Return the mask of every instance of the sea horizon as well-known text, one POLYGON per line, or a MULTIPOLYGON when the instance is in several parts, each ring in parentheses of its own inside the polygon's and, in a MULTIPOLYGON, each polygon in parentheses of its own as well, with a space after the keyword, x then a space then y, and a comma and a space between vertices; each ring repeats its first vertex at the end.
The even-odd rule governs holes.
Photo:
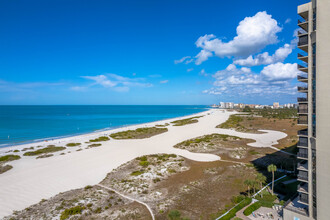
POLYGON ((122 127, 153 122, 190 115, 206 111, 211 106, 207 105, 0 105, 0 141, 0 148, 33 143, 49 140, 59 139, 69 137, 102 131, 111 130, 122 127))

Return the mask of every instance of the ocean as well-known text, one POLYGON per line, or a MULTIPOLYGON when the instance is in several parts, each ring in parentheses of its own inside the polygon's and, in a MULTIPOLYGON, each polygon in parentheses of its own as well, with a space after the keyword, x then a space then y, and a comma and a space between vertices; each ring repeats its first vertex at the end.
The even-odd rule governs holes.
POLYGON ((8 106, 0 105, 0 147, 13 146, 11 145, 22 144, 44 140, 70 136, 92 132, 111 129, 136 124, 146 123, 161 120, 188 115, 197 113, 208 110, 208 106, 168 105, 61 105, 19 106, 8 106))

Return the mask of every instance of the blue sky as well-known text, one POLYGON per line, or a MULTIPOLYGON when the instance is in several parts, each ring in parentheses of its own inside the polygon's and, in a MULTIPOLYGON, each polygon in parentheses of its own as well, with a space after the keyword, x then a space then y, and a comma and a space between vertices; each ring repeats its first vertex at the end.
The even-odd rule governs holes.
POLYGON ((297 28, 297 6, 309 1, 288 0, 266 1, 256 0, 252 1, 240 0, 224 1, 212 0, 123 1, 95 0, 91 1, 75 0, 26 1, 2 0, 0 4, 0 43, 0 104, 212 104, 221 101, 268 104, 277 101, 281 103, 296 102, 297 93, 295 88, 297 71, 295 67, 297 52, 294 33, 297 28))

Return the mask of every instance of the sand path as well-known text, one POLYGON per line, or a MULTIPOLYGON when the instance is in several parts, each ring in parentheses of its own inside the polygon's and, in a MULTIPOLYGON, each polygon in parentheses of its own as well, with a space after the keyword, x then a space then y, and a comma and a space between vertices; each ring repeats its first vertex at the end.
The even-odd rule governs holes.
MULTIPOLYGON (((23 157, 19 160, 11 162, 14 168, 7 172, 0 175, 0 218, 7 215, 11 214, 13 210, 20 210, 38 202, 42 199, 47 199, 61 192, 69 190, 99 183, 109 172, 122 164, 142 155, 161 153, 176 154, 192 160, 201 161, 211 161, 220 160, 219 156, 211 154, 196 153, 192 153, 186 150, 172 148, 174 145, 185 140, 203 135, 214 133, 218 133, 238 136, 239 137, 253 139, 257 141, 249 145, 255 147, 270 147, 278 142, 278 140, 286 137, 286 133, 275 131, 266 131, 262 134, 253 134, 237 132, 232 130, 214 128, 215 126, 226 121, 233 112, 225 112, 218 110, 210 110, 209 112, 199 113, 206 116, 198 119, 198 123, 178 127, 172 126, 168 127, 169 131, 165 133, 146 139, 134 140, 113 140, 106 142, 100 147, 76 152, 73 147, 72 153, 61 156, 57 154, 52 157, 44 159, 35 159, 35 157, 23 157)), ((90 135, 80 136, 80 142, 89 140, 90 135)))

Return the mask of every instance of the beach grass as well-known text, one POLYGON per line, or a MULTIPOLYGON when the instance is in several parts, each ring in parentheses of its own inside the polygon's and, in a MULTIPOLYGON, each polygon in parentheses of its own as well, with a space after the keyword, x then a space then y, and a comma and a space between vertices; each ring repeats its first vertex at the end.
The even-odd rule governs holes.
POLYGON ((4 155, 6 156, 1 156, 0 158, 0 162, 6 162, 20 159, 21 157, 18 155, 4 155))
POLYGON ((79 146, 82 144, 80 143, 69 143, 65 145, 68 147, 72 147, 79 146))
POLYGON ((96 143, 98 144, 92 144, 88 145, 87 149, 88 148, 98 147, 102 145, 103 144, 96 143))
POLYGON ((25 156, 34 156, 42 154, 55 152, 64 150, 67 148, 63 147, 59 147, 51 145, 51 146, 34 151, 29 151, 23 154, 25 156))
POLYGON ((110 140, 110 138, 105 136, 100 136, 102 137, 97 137, 99 138, 89 140, 89 142, 99 142, 106 141, 110 140))
POLYGON ((1 174, 13 168, 13 166, 9 165, 4 165, 4 166, 0 164, 0 174, 1 174))
POLYGON ((239 123, 243 121, 242 117, 234 115, 230 115, 229 119, 225 122, 215 127, 218 128, 230 129, 233 128, 238 128, 243 127, 239 123))
POLYGON ((197 117, 193 117, 185 119, 173 121, 171 122, 173 125, 174 126, 183 126, 189 124, 197 123, 198 121, 197 119, 202 117, 204 116, 195 116, 197 117))
POLYGON ((134 130, 130 130, 114 133, 110 135, 111 138, 118 139, 139 139, 148 138, 168 131, 168 129, 166 128, 150 127, 146 127, 148 128, 139 128, 134 130))

